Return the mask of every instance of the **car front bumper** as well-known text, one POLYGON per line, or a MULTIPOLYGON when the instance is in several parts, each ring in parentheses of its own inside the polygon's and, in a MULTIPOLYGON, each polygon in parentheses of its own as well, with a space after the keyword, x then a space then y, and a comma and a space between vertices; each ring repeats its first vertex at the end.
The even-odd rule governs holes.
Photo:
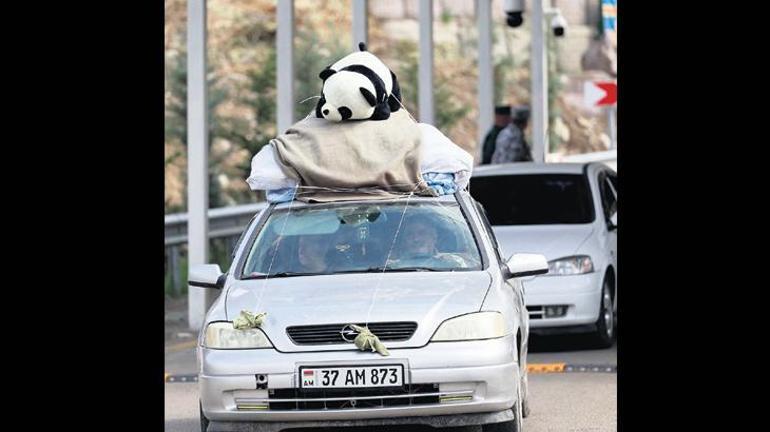
POLYGON ((309 428, 373 427, 380 426, 413 425, 426 425, 435 428, 450 428, 504 422, 514 420, 513 410, 507 409, 502 411, 486 413, 445 415, 437 416, 402 417, 374 419, 346 420, 323 420, 292 422, 283 422, 279 421, 259 422, 212 421, 207 431, 212 432, 279 432, 286 429, 309 428))
POLYGON ((529 317, 530 329, 532 333, 549 333, 548 329, 567 332, 572 328, 578 331, 590 331, 598 318, 601 301, 601 294, 603 278, 601 273, 593 272, 588 274, 568 276, 543 276, 524 282, 525 302, 529 311, 529 317), (558 317, 546 317, 544 309, 548 306, 558 306, 567 306, 565 315, 558 317))
MULTIPOLYGON (((374 353, 355 350, 287 353, 271 349, 249 350, 214 350, 199 348, 201 367, 199 378, 200 396, 204 415, 213 422, 281 422, 345 421, 405 417, 420 417, 503 412, 512 407, 516 401, 519 371, 513 335, 501 339, 461 342, 434 342, 420 348, 390 349, 390 356, 384 357, 374 353), (378 364, 404 364, 405 385, 433 384, 437 387, 434 393, 441 395, 436 403, 418 403, 395 406, 330 409, 296 409, 270 410, 270 390, 298 388, 299 366, 348 365, 366 366, 378 364), (258 410, 243 409, 243 401, 266 403, 265 407, 258 410), (267 376, 266 389, 257 389, 257 375, 267 376), (464 396, 459 400, 451 400, 458 395, 464 396)), ((506 420, 482 419, 477 421, 493 422, 506 420)))

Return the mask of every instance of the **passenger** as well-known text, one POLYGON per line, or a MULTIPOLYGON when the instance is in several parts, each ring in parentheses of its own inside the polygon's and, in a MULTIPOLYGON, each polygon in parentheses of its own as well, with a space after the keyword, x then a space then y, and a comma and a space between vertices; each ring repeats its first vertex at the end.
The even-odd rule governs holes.
POLYGON ((299 238, 298 247, 297 257, 301 268, 296 271, 306 273, 325 273, 328 269, 328 264, 326 258, 328 250, 328 240, 325 236, 313 235, 306 235, 299 238))

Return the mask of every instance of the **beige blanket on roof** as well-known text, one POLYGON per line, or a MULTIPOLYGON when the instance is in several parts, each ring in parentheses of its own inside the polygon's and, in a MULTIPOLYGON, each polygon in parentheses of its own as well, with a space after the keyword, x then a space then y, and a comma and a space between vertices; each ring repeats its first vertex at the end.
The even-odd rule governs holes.
POLYGON ((300 187, 297 199, 304 201, 331 201, 357 199, 384 199, 394 197, 397 193, 414 192, 421 195, 435 195, 421 177, 419 156, 420 130, 404 109, 391 114, 390 119, 379 121, 349 121, 337 123, 310 116, 293 125, 285 133, 270 141, 274 149, 279 165, 286 175, 299 181, 300 187), (346 193, 317 191, 313 188, 301 188, 304 186, 349 189, 370 189, 372 193, 350 192, 346 193))

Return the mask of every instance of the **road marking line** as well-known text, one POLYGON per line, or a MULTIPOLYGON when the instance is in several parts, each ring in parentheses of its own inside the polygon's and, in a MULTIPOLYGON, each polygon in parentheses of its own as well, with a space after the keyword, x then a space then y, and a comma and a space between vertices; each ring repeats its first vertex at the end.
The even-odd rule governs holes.
POLYGON ((534 374, 541 373, 570 373, 574 372, 605 373, 617 373, 617 365, 600 365, 590 364, 578 365, 562 363, 534 363, 532 364, 528 364, 527 371, 534 374))
POLYGON ((530 373, 552 373, 563 372, 566 366, 566 363, 534 363, 527 365, 527 371, 530 373))

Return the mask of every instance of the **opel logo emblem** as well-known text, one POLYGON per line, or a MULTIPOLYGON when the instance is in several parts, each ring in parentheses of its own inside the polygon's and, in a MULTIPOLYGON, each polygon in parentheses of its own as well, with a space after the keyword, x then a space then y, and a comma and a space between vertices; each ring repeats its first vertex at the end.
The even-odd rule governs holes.
POLYGON ((358 333, 356 330, 351 327, 351 325, 346 325, 341 329, 340 334, 343 339, 347 342, 351 343, 354 342, 355 337, 357 337, 358 333))

